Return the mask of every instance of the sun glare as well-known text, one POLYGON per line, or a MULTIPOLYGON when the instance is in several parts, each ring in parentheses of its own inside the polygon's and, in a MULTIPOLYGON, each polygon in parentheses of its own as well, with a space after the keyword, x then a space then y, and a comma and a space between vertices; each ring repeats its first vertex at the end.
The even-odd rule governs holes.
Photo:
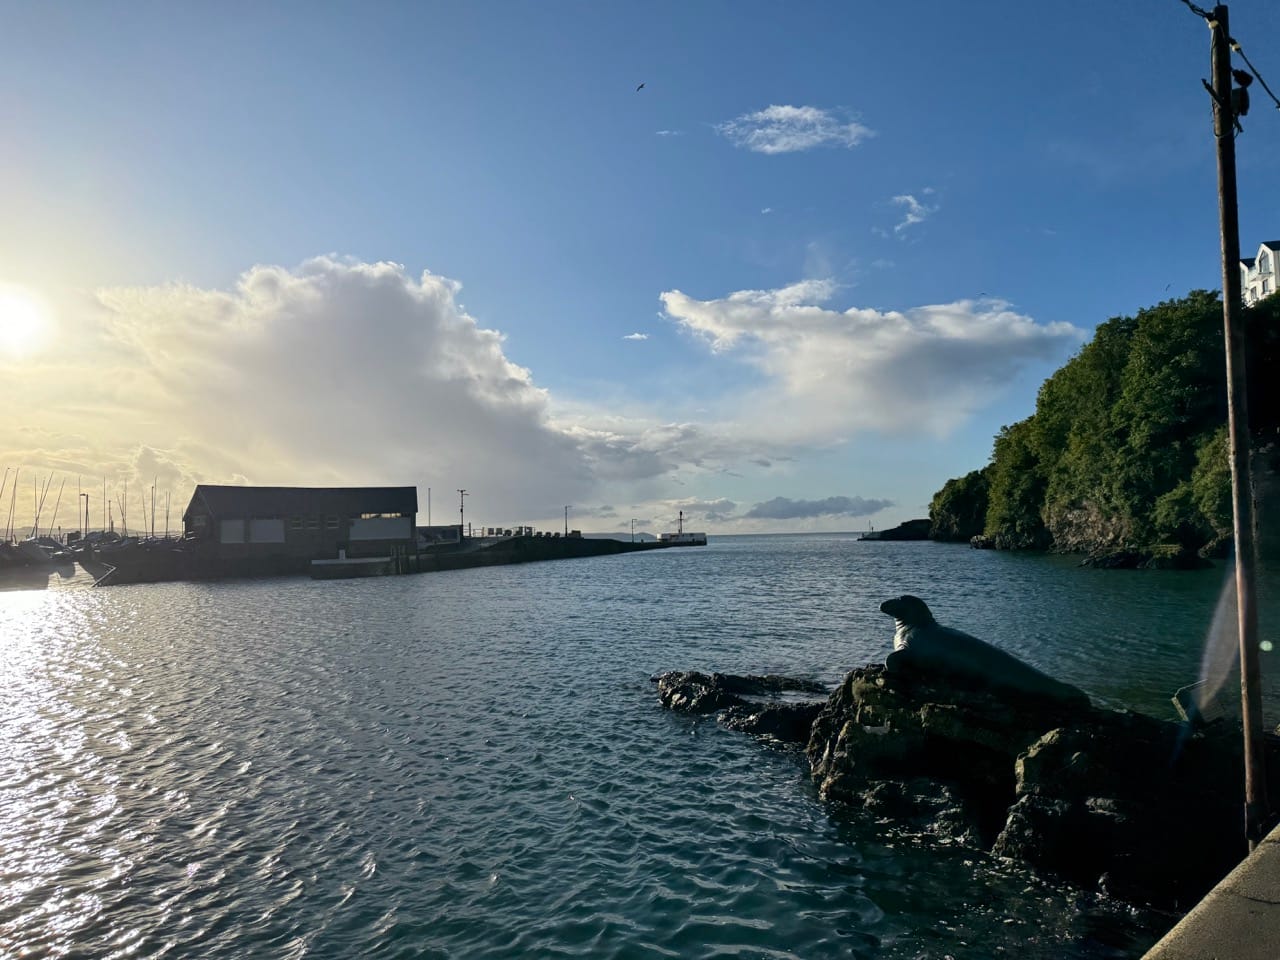
POLYGON ((52 331, 48 311, 38 298, 26 289, 14 285, 0 284, 0 356, 20 359, 36 353, 45 343, 52 331))

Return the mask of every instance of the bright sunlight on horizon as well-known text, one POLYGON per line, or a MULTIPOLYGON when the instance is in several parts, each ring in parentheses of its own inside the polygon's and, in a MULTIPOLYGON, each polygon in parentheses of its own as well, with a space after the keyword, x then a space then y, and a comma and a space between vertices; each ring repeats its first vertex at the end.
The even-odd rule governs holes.
POLYGON ((0 287, 0 356, 20 360, 35 355, 52 339, 53 325, 49 309, 37 295, 23 287, 3 283, 0 287))

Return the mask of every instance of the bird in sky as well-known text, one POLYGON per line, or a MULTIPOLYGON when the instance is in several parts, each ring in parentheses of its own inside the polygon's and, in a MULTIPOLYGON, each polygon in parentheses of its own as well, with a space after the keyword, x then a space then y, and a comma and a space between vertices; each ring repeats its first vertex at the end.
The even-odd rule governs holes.
POLYGON ((638 92, 645 87, 645 83, 641 82, 636 88, 636 92, 638 92))

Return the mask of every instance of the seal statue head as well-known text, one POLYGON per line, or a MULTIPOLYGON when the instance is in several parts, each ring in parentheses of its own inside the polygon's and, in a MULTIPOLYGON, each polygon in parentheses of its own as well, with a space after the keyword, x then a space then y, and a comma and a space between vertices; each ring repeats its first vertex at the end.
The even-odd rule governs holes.
POLYGON ((910 627, 924 627, 937 623, 925 602, 917 597, 910 595, 903 595, 884 601, 880 607, 881 612, 889 615, 904 625, 910 627))

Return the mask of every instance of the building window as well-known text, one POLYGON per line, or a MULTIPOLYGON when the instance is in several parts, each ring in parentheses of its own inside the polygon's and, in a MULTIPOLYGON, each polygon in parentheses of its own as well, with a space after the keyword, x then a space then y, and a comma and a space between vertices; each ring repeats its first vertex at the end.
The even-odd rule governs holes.
POLYGON ((1263 297, 1268 295, 1270 291, 1269 280, 1265 278, 1262 281, 1261 292, 1263 297))
POLYGON ((1269 253, 1263 251, 1258 258, 1258 272, 1261 274, 1270 274, 1271 270, 1270 258, 1269 253))
POLYGON ((339 517, 335 515, 328 515, 326 518, 326 527, 329 529, 337 529, 339 526, 339 517))
POLYGON ((303 518, 299 517, 292 517, 290 520, 290 528, 294 530, 299 530, 303 529, 304 523, 303 518))
POLYGON ((318 516, 312 516, 307 518, 307 528, 311 530, 318 530, 320 527, 320 520, 318 516))

